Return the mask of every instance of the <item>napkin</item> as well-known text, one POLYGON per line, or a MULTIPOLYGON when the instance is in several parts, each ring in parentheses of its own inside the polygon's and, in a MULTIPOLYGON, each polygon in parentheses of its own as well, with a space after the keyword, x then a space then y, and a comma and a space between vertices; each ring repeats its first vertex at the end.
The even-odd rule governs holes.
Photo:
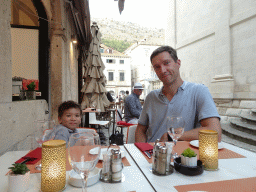
POLYGON ((139 149, 143 152, 148 151, 152 151, 153 150, 153 146, 148 143, 134 143, 136 147, 137 145, 138 149, 139 149))
POLYGON ((35 160, 32 160, 25 163, 26 164, 34 164, 38 162, 40 159, 41 161, 42 155, 42 149, 39 147, 34 150, 30 152, 15 162, 16 163, 20 163, 27 159, 28 157, 33 158, 35 158, 35 160))

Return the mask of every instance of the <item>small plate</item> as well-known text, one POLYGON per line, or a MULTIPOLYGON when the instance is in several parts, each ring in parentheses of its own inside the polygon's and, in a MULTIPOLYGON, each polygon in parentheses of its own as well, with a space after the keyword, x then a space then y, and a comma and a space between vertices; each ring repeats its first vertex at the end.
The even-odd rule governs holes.
MULTIPOLYGON (((107 152, 107 148, 103 148, 102 147, 100 156, 99 160, 103 160, 103 154, 106 154, 107 152)), ((88 152, 91 154, 96 154, 98 150, 98 148, 97 147, 92 149, 88 152)), ((126 154, 124 153, 126 152, 120 149, 121 154, 121 158, 125 157, 126 154)), ((111 147, 109 150, 110 153, 111 149, 111 147)))
MULTIPOLYGON (((194 141, 190 141, 190 144, 193 146, 198 148, 199 146, 199 140, 192 140, 194 141)), ((221 142, 219 142, 218 145, 218 149, 223 149, 224 147, 223 143, 221 142)))
MULTIPOLYGON (((72 169, 69 173, 68 183, 73 186, 76 187, 80 187, 81 189, 82 185, 82 181, 81 176, 72 169)), ((102 170, 96 167, 89 173, 89 175, 87 181, 87 186, 90 186, 98 182, 100 178, 100 170, 102 170)))
POLYGON ((186 166, 181 164, 181 157, 177 157, 179 158, 174 159, 174 166, 175 170, 182 174, 190 176, 194 176, 202 174, 204 170, 203 169, 202 163, 199 159, 197 162, 197 166, 186 166))

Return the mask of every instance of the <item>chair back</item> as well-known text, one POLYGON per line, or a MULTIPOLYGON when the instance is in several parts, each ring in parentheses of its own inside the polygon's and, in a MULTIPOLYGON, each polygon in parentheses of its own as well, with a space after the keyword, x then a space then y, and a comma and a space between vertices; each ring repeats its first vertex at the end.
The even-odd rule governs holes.
POLYGON ((129 143, 135 143, 135 131, 137 127, 137 125, 132 125, 128 127, 127 130, 127 137, 126 141, 127 145, 129 143))
POLYGON ((89 124, 92 124, 98 120, 96 120, 96 116, 95 112, 90 112, 89 115, 89 124))

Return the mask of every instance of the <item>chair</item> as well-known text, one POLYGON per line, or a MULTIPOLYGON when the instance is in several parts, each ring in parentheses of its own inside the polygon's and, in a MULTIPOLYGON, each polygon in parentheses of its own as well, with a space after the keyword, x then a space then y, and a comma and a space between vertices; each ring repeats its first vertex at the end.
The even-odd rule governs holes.
MULTIPOLYGON (((97 121, 95 112, 90 112, 89 115, 89 125, 92 125, 96 127, 97 126, 99 127, 98 131, 99 137, 100 135, 101 142, 102 144, 106 144, 104 142, 106 139, 106 137, 102 131, 101 133, 101 128, 102 126, 105 127, 109 124, 109 121, 104 121, 98 120, 97 121)), ((109 134, 109 128, 107 128, 108 130, 108 136, 109 134)))
POLYGON ((135 131, 137 127, 137 125, 132 125, 127 128, 127 133, 126 144, 131 143, 135 143, 135 131))
MULTIPOLYGON (((116 127, 119 127, 121 130, 121 134, 123 134, 123 128, 125 128, 129 129, 130 126, 134 126, 134 124, 127 123, 124 121, 122 121, 123 117, 122 116, 122 109, 118 108, 117 110, 116 108, 116 120, 117 124, 116 122, 116 127)), ((136 125, 135 125, 136 127, 138 126, 136 125)))

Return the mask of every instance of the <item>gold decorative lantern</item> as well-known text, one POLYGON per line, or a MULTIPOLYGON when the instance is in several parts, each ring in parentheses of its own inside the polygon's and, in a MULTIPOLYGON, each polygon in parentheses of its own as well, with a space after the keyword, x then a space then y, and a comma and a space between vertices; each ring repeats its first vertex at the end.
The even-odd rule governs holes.
POLYGON ((44 142, 42 145, 42 160, 41 165, 42 163, 41 178, 41 191, 44 192, 55 192, 60 191, 64 189, 66 184, 66 142, 63 140, 49 140, 51 141, 44 142))
POLYGON ((205 170, 217 170, 218 168, 218 134, 216 131, 210 130, 203 130, 199 131, 199 158, 202 162, 205 170))

